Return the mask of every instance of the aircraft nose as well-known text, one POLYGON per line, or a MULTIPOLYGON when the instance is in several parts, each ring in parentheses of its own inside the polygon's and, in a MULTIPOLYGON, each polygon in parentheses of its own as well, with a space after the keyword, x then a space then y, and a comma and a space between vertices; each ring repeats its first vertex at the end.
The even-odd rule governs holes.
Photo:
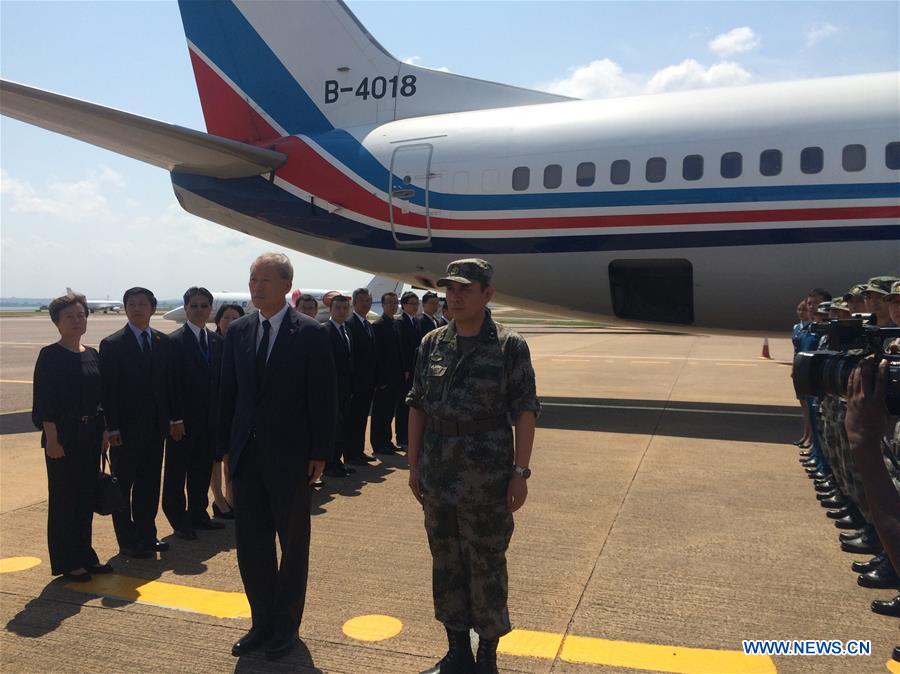
POLYGON ((166 320, 174 321, 179 322, 186 322, 186 317, 185 312, 183 307, 178 307, 171 310, 164 314, 163 317, 166 320))

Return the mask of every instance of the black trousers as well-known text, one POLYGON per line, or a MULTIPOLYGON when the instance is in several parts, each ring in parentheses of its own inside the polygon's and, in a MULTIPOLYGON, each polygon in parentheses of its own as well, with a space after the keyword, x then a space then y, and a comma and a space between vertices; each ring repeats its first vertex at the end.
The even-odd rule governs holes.
POLYGON ((347 421, 350 409, 350 396, 338 401, 338 413, 336 419, 335 440, 333 454, 331 460, 326 462, 326 468, 333 468, 342 465, 342 457, 346 459, 351 457, 347 450, 347 421))
POLYGON ((233 480, 237 557, 244 588, 251 607, 253 627, 280 632, 296 632, 301 622, 305 603, 309 558, 310 530, 310 491, 305 460, 294 465, 279 465, 279 457, 274 457, 251 439, 241 454, 240 462, 233 480), (281 562, 279 568, 275 546, 276 532, 281 550, 281 562))
POLYGON ((131 506, 123 512, 113 514, 113 523, 117 540, 120 548, 133 546, 137 544, 153 545, 157 539, 157 531, 155 521, 159 506, 160 494, 160 484, 164 439, 160 433, 145 439, 143 443, 133 442, 109 449, 112 470, 117 478, 126 501, 131 506))
POLYGON ((381 450, 391 445, 392 431, 392 426, 397 410, 397 404, 400 393, 401 381, 396 382, 380 389, 375 390, 372 405, 372 416, 370 430, 370 442, 374 450, 381 450))
POLYGON ((406 396, 409 392, 412 386, 412 381, 413 375, 410 374, 409 380, 402 383, 396 404, 396 415, 395 427, 397 442, 398 445, 408 445, 408 421, 409 409, 405 402, 406 396))
POLYGON ((208 435, 196 431, 190 436, 185 436, 182 440, 177 442, 170 438, 166 440, 162 501, 163 511, 173 529, 188 529, 209 518, 207 510, 209 504, 208 493, 214 456, 208 435))
POLYGON ((45 458, 47 469, 49 498, 48 503, 48 549, 51 565, 51 573, 57 575, 98 564, 99 560, 92 546, 92 532, 93 502, 99 468, 102 428, 76 430, 63 445, 65 456, 58 459, 45 458))
POLYGON ((344 453, 347 458, 362 458, 365 450, 365 430, 373 400, 374 387, 368 387, 361 391, 354 392, 351 396, 348 414, 344 425, 345 429, 345 440, 344 453))

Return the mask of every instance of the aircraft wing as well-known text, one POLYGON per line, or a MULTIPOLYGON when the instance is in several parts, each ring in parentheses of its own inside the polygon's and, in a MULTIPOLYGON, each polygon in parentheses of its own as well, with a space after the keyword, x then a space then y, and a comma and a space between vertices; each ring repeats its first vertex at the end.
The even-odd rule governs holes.
POLYGON ((165 169, 171 172, 188 173, 219 178, 236 178, 254 176, 269 172, 281 166, 288 158, 282 153, 233 140, 170 124, 0 79, 0 114, 41 127, 165 169))

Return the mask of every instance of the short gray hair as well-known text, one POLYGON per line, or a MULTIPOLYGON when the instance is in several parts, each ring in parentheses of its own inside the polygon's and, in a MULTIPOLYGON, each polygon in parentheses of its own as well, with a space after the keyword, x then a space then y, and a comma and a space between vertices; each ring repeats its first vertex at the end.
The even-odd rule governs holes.
POLYGON ((281 253, 269 252, 258 256, 251 265, 251 273, 256 268, 263 266, 270 266, 275 268, 280 276, 285 280, 292 281, 294 273, 292 264, 287 256, 281 253))
POLYGON ((371 296, 369 289, 365 287, 361 287, 356 289, 352 292, 352 299, 354 304, 360 295, 365 295, 371 296))

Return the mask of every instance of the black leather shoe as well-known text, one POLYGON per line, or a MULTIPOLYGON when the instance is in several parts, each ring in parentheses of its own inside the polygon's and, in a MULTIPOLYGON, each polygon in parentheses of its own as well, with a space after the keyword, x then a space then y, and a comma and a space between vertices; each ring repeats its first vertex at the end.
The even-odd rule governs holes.
POLYGON ((177 529, 173 531, 175 536, 184 540, 197 540, 198 537, 194 529, 183 529, 177 529))
POLYGON ((112 565, 108 563, 103 564, 98 564, 92 565, 88 567, 88 571, 92 574, 100 574, 98 575, 114 573, 114 569, 112 565))
POLYGON ((270 660, 274 660, 279 659, 291 652, 297 644, 298 638, 295 631, 290 633, 283 633, 275 635, 266 643, 265 650, 265 657, 270 660))
POLYGON ((870 558, 871 559, 864 562, 858 561, 852 563, 851 568, 854 572, 862 574, 866 573, 878 567, 887 556, 883 553, 870 558))
POLYGON ((377 459, 373 456, 364 454, 364 455, 360 458, 367 463, 370 463, 377 462, 377 459))
POLYGON ((373 449, 374 454, 387 455, 397 455, 397 449, 392 447, 385 447, 383 448, 373 449))
POLYGON ((832 491, 836 489, 836 486, 832 480, 827 480, 815 483, 814 486, 815 491, 819 493, 827 493, 832 491))
POLYGON ((844 507, 848 504, 844 499, 839 496, 836 496, 820 501, 820 506, 831 509, 844 507))
POLYGON ((900 617, 900 593, 892 599, 888 600, 874 600, 871 605, 871 610, 877 614, 895 617, 900 617))
POLYGON ((208 519, 195 521, 193 525, 196 529, 205 530, 219 530, 224 529, 226 525, 222 522, 220 522, 207 518, 208 519))
POLYGON ((458 631, 446 629, 448 640, 448 651, 442 659, 436 663, 434 667, 424 671, 420 674, 472 674, 475 670, 475 661, 472 654, 470 637, 468 631, 458 631))
POLYGON ((863 528, 859 529, 853 529, 855 530, 841 532, 839 535, 839 540, 843 542, 853 540, 861 537, 868 532, 863 528))
POLYGON ((900 646, 895 646, 893 650, 892 656, 892 660, 900 662, 900 646))
POLYGON ((265 630, 253 627, 249 631, 235 643, 232 648, 232 655, 238 657, 257 649, 263 645, 269 638, 269 632, 265 630))
POLYGON ((337 478, 343 478, 347 477, 347 473, 341 468, 337 467, 338 468, 327 468, 323 471, 323 475, 330 477, 337 478))
POLYGON ((154 552, 145 546, 140 544, 137 544, 133 546, 120 548, 120 554, 131 558, 142 559, 149 558, 154 556, 154 552))
POLYGON ((841 542, 841 549, 846 552, 865 554, 879 554, 883 549, 880 542, 877 537, 865 533, 863 536, 846 541, 841 542))
POLYGON ((475 674, 498 674, 496 655, 499 639, 489 640, 481 638, 480 637, 476 657, 475 674))
POLYGON ((860 586, 868 588, 880 589, 891 588, 900 588, 900 578, 896 573, 889 559, 885 557, 882 563, 870 571, 859 575, 857 581, 860 586))
POLYGON ((818 465, 817 461, 813 458, 809 458, 801 462, 801 463, 804 467, 809 468, 817 467, 818 465))
POLYGON ((850 510, 847 507, 832 510, 828 510, 826 514, 828 518, 837 520, 842 518, 850 514, 850 510))
POLYGON ((83 573, 74 574, 76 573, 67 572, 62 574, 65 579, 71 582, 81 583, 85 583, 91 581, 92 577, 90 573, 86 571, 81 572, 83 573))
POLYGON ((866 522, 850 515, 844 516, 846 517, 835 520, 834 524, 836 528, 849 530, 852 529, 860 529, 866 522))
POLYGON ((812 472, 808 472, 809 477, 812 479, 825 479, 830 476, 830 473, 825 473, 819 470, 816 470, 812 472))
POLYGON ((215 518, 226 520, 233 520, 235 517, 233 509, 231 508, 227 511, 223 511, 214 503, 212 506, 213 513, 215 518))
POLYGON ((822 501, 837 497, 843 498, 842 494, 837 489, 833 488, 821 493, 817 493, 816 496, 817 500, 822 501))
POLYGON ((353 457, 346 460, 345 463, 350 465, 359 466, 369 466, 368 462, 362 458, 353 457))
POLYGON ((170 548, 170 543, 157 540, 151 545, 152 550, 159 552, 167 552, 170 548))
POLYGON ((356 470, 352 468, 349 468, 345 466, 344 465, 342 469, 346 476, 348 476, 356 473, 356 470))

